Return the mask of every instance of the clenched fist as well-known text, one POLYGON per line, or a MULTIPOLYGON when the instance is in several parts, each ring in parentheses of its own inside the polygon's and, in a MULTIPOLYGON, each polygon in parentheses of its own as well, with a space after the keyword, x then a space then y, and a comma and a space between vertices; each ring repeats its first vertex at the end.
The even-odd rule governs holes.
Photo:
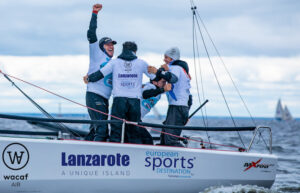
POLYGON ((88 75, 87 75, 83 77, 83 80, 86 85, 88 82, 88 75))
POLYGON ((102 4, 97 4, 93 5, 93 12, 97 14, 102 8, 102 4))
POLYGON ((152 66, 148 66, 148 73, 152 74, 156 74, 157 70, 156 67, 152 66))
POLYGON ((164 87, 164 91, 167 92, 171 90, 172 88, 172 84, 167 83, 164 87))
POLYGON ((161 68, 164 68, 165 71, 169 71, 169 68, 167 64, 163 64, 162 66, 161 64, 161 68))

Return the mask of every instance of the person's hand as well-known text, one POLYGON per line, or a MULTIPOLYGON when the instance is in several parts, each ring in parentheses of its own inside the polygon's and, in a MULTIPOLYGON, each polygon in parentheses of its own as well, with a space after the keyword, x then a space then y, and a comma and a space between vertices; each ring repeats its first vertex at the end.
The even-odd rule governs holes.
POLYGON ((172 89, 172 85, 168 83, 164 86, 164 91, 167 92, 171 90, 172 89))
POLYGON ((157 72, 157 68, 153 66, 148 66, 148 73, 152 74, 156 74, 157 72))
POLYGON ((88 84, 88 75, 87 75, 83 77, 83 80, 85 84, 88 84))
POLYGON ((169 71, 169 68, 167 64, 163 64, 162 66, 161 64, 161 68, 164 68, 165 71, 169 71))
POLYGON ((94 5, 93 6, 93 13, 97 13, 96 14, 102 9, 102 4, 96 4, 94 5))

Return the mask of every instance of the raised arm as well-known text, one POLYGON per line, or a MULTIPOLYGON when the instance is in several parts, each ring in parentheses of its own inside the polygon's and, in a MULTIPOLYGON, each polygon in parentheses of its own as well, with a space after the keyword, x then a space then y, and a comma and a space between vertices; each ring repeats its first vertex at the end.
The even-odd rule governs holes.
POLYGON ((90 23, 89 28, 87 32, 87 37, 90 44, 97 42, 97 37, 96 33, 97 25, 97 16, 98 12, 102 9, 102 5, 100 4, 95 4, 93 7, 93 11, 90 23))

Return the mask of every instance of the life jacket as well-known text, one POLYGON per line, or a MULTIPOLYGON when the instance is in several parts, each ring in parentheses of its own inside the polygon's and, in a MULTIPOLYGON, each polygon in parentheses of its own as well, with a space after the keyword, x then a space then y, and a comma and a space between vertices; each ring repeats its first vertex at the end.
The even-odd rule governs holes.
POLYGON ((189 73, 189 69, 188 65, 185 61, 179 60, 175 60, 175 61, 170 64, 172 65, 176 65, 182 67, 182 68, 185 73, 189 78, 191 81, 191 77, 189 73))

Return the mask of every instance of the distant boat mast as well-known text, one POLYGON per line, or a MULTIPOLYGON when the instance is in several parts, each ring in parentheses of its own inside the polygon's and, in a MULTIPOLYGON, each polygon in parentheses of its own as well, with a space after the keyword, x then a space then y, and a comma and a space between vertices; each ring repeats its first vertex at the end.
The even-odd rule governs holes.
POLYGON ((280 121, 285 120, 283 121, 292 120, 293 118, 290 112, 287 107, 286 105, 284 109, 281 102, 281 99, 279 99, 277 104, 275 116, 275 119, 280 121))
POLYGON ((58 106, 58 117, 62 117, 61 107, 61 103, 59 101, 58 106))

